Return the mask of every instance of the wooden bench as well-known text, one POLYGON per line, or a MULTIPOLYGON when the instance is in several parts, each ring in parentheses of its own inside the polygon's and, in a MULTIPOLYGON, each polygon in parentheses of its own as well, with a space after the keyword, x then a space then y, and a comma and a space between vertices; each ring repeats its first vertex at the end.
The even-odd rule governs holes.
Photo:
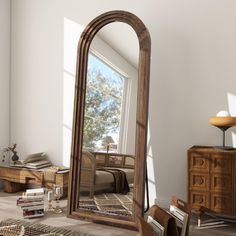
POLYGON ((32 169, 15 167, 7 166, 0 166, 0 179, 2 180, 3 186, 3 191, 5 192, 12 193, 24 190, 30 185, 33 185, 41 187, 45 187, 51 189, 53 185, 54 183, 63 187, 63 196, 65 197, 67 196, 68 188, 69 172, 67 173, 54 173, 54 174, 53 178, 47 178, 43 169, 32 169))

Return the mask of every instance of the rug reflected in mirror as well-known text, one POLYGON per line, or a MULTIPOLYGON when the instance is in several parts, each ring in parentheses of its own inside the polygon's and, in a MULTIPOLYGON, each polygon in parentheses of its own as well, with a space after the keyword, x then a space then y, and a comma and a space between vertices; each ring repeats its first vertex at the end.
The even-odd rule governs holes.
POLYGON ((97 235, 92 234, 69 230, 62 227, 53 227, 42 224, 37 223, 33 223, 22 220, 11 219, 7 219, 5 220, 0 222, 0 235, 9 236, 95 236, 97 235))
POLYGON ((132 216, 133 206, 133 192, 131 191, 124 195, 125 194, 111 193, 105 193, 94 195, 93 199, 88 197, 89 196, 80 196, 79 204, 79 208, 80 210, 96 212, 105 214, 110 215, 132 216))

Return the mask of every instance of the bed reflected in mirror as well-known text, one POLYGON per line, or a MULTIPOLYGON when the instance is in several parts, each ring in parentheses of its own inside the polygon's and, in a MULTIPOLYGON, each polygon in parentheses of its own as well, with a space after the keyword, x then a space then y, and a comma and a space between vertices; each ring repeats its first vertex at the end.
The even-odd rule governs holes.
POLYGON ((102 214, 111 215, 132 216, 133 208, 133 194, 134 172, 134 156, 118 154, 95 152, 91 152, 83 151, 82 157, 80 190, 79 207, 80 210, 94 212, 102 214))
POLYGON ((139 50, 137 37, 133 29, 128 24, 115 22, 103 27, 94 38, 90 47, 88 59, 83 128, 83 147, 81 165, 79 196, 78 206, 79 210, 84 211, 108 215, 114 215, 131 217, 133 213, 133 195, 135 160, 135 129, 137 98, 138 64, 138 56, 139 50), (124 37, 118 39, 111 36, 116 32, 123 32, 124 37), (120 48, 121 45, 128 45, 132 45, 128 51, 120 48))

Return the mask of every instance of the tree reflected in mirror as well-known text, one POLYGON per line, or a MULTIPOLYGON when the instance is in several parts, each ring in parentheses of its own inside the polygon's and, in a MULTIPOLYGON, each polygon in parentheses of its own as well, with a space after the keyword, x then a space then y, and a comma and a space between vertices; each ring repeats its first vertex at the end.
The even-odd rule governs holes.
POLYGON ((123 94, 125 79, 116 71, 99 58, 94 55, 95 54, 90 53, 88 62, 87 83, 86 88, 85 109, 84 122, 83 143, 83 147, 88 150, 97 151, 107 151, 107 144, 113 143, 113 147, 117 147, 119 143, 119 139, 121 119, 123 96, 123 94), (108 136, 111 138, 110 142, 104 142, 108 136))

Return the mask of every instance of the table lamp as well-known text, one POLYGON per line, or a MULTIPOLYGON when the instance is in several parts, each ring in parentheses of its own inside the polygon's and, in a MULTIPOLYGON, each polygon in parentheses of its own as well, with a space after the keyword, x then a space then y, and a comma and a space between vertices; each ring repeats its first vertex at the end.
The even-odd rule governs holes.
POLYGON ((112 137, 110 136, 105 136, 102 141, 102 143, 105 147, 106 145, 107 154, 109 151, 110 143, 114 143, 114 141, 112 137))
POLYGON ((231 149, 234 147, 225 146, 225 131, 231 127, 235 126, 236 124, 236 117, 232 117, 228 111, 219 111, 215 117, 210 117, 209 120, 210 124, 214 126, 215 126, 221 130, 222 130, 223 134, 222 146, 217 147, 223 149, 231 149))

